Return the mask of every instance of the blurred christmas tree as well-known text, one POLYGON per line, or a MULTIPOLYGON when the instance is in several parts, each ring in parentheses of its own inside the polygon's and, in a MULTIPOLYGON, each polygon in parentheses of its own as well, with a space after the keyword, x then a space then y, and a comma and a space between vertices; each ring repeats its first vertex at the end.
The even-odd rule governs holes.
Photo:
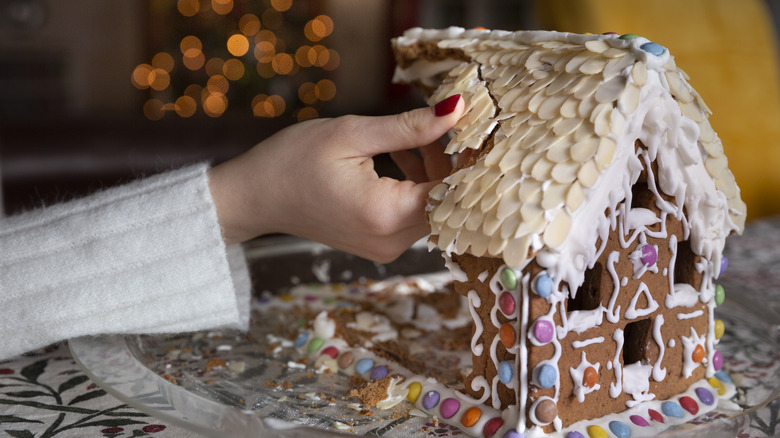
POLYGON ((185 118, 203 114, 212 117, 244 112, 260 117, 288 116, 300 120, 317 117, 324 104, 336 95, 336 87, 328 75, 339 66, 340 58, 336 51, 326 46, 328 37, 334 30, 333 20, 323 12, 322 0, 182 0, 149 0, 149 53, 154 53, 149 62, 138 65, 131 74, 132 85, 148 94, 142 111, 148 119, 158 120, 170 113, 185 118))

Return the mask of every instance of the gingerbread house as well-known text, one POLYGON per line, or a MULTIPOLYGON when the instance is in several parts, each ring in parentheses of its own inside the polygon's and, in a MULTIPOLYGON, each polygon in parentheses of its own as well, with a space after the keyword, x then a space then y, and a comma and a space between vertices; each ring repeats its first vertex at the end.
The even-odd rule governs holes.
POLYGON ((503 432, 582 430, 571 427, 596 418, 607 419, 600 425, 621 437, 622 428, 642 428, 654 422, 668 424, 711 408, 725 392, 726 375, 720 370, 724 359, 715 347, 724 330, 713 309, 723 301, 724 291, 716 282, 726 263, 722 253, 727 235, 743 231, 746 211, 719 139, 708 121, 710 111, 665 47, 636 35, 584 35, 543 31, 514 32, 453 28, 432 31, 415 28, 392 41, 397 60, 395 81, 420 86, 434 103, 459 93, 467 106, 445 151, 471 157, 430 193, 427 215, 435 244, 444 251, 458 292, 468 298, 474 322, 471 340, 473 368, 462 390, 475 400, 501 412, 503 432), (611 414, 631 412, 630 420, 608 422, 611 414))

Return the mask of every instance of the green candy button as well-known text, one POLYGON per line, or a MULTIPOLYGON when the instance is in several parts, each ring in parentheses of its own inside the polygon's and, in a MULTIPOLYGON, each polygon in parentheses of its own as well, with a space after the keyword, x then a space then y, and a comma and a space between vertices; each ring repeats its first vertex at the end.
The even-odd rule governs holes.
POLYGON ((517 285, 517 279, 515 274, 513 270, 508 268, 504 268, 501 273, 500 278, 501 278, 501 282, 505 289, 512 290, 516 289, 517 285))
POLYGON ((630 34, 624 34, 619 37, 619 39, 628 40, 633 39, 638 37, 638 35, 628 33, 630 34))
POLYGON ((309 353, 313 353, 317 351, 321 348, 324 343, 324 340, 318 337, 316 337, 312 339, 308 345, 307 349, 309 353))
POLYGON ((725 300, 725 291, 723 287, 724 286, 717 284, 715 290, 715 301, 716 305, 720 306, 725 300))

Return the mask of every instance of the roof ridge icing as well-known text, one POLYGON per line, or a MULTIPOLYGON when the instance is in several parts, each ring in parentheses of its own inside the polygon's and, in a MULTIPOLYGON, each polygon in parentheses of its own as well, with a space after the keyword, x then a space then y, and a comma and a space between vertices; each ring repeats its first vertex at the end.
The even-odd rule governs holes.
POLYGON ((439 49, 461 51, 467 58, 428 60, 422 56, 396 68, 394 81, 419 83, 435 89, 428 102, 434 103, 459 92, 466 102, 466 110, 457 124, 446 152, 453 154, 469 149, 481 149, 474 164, 457 170, 429 193, 428 220, 439 247, 450 253, 502 257, 508 266, 520 269, 534 254, 538 263, 572 285, 581 285, 585 268, 595 262, 599 252, 596 243, 605 239, 617 220, 628 228, 640 215, 616 210, 622 201, 631 197, 631 186, 638 178, 644 164, 658 160, 658 188, 675 199, 675 204, 662 205, 662 211, 685 221, 694 252, 718 264, 727 236, 744 228, 746 210, 718 137, 707 120, 711 112, 666 48, 636 35, 585 35, 547 31, 492 31, 452 27, 438 30, 413 28, 392 41, 397 53, 419 43, 434 43, 439 49), (635 140, 640 140, 644 148, 635 147, 635 140), (487 139, 492 146, 482 148, 487 139))

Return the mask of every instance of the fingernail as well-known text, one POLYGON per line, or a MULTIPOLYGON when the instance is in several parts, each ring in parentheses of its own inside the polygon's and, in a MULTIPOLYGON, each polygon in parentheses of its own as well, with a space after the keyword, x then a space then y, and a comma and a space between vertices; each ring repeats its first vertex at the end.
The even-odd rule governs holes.
POLYGON ((461 96, 459 93, 454 95, 450 96, 438 103, 434 107, 434 112, 437 117, 445 116, 450 114, 454 111, 461 96))

